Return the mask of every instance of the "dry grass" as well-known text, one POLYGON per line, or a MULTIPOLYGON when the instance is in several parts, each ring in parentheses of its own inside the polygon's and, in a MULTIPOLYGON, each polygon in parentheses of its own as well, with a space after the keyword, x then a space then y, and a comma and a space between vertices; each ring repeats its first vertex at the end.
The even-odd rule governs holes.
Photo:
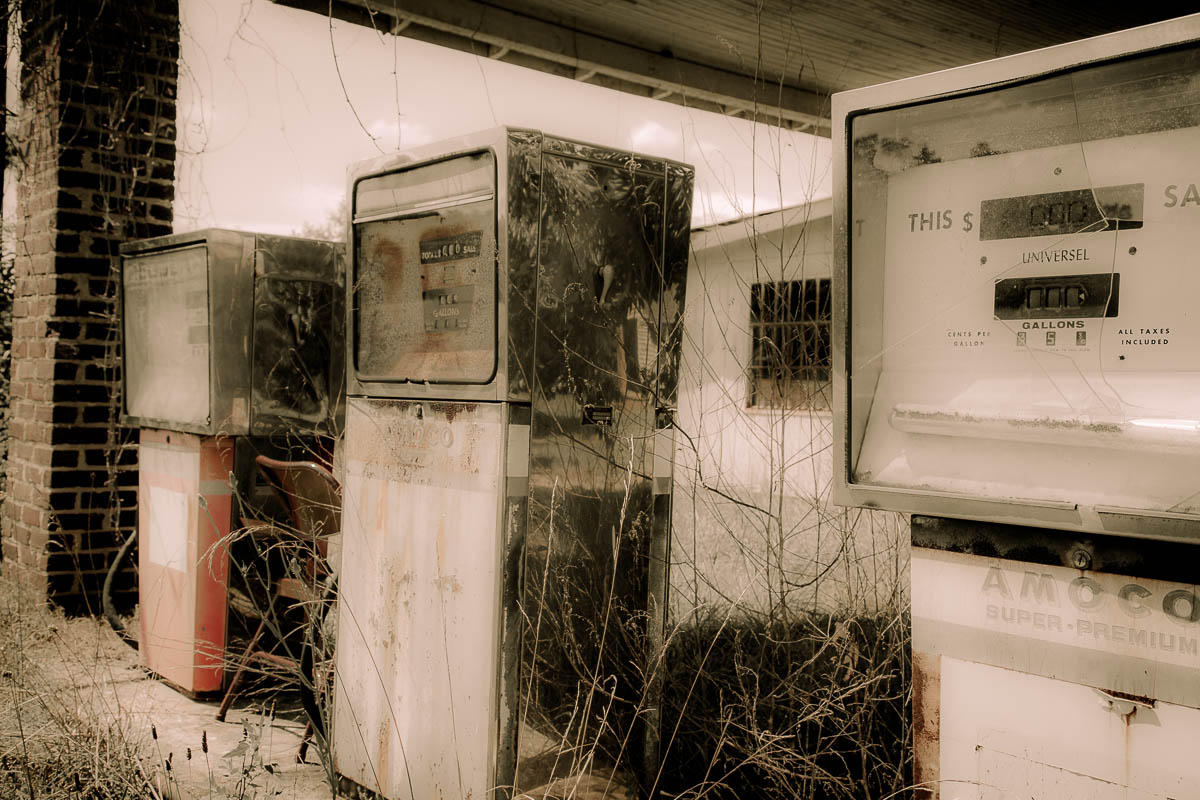
POLYGON ((98 627, 104 623, 88 618, 70 619, 46 606, 44 602, 6 577, 0 575, 0 640, 6 644, 0 651, 0 732, 0 795, 16 798, 146 798, 157 791, 143 764, 144 745, 116 718, 104 720, 95 710, 79 669, 104 672, 109 680, 120 680, 129 660, 121 644, 98 627))
POLYGON ((331 797, 322 768, 294 764, 301 723, 277 720, 271 713, 240 715, 241 723, 220 724, 214 721, 215 704, 189 701, 139 668, 136 653, 121 642, 103 620, 87 617, 68 617, 0 573, 0 719, 0 797, 18 800, 90 800, 203 798, 207 800, 331 797))
POLYGON ((670 796, 685 798, 778 798, 782 800, 851 800, 891 797, 911 783, 911 670, 907 616, 893 613, 862 614, 792 613, 786 621, 746 617, 734 619, 713 617, 677 633, 669 645, 665 708, 674 728, 663 733, 667 748, 659 786, 670 796))

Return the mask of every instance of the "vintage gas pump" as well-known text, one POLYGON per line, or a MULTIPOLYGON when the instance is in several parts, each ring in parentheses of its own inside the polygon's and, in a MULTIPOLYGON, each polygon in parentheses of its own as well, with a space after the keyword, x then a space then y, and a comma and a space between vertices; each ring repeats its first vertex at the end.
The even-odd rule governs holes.
POLYGON ((1196 796, 1200 763, 1190 752, 1200 733, 1200 611, 1196 591, 1200 529, 1200 269, 1200 15, 833 97, 838 285, 835 312, 836 496, 842 504, 910 512, 916 784, 928 798, 1147 798, 1196 796))
POLYGON ((123 424, 139 428, 139 589, 141 616, 140 655, 145 666, 187 693, 215 692, 222 688, 226 635, 226 581, 230 562, 223 541, 237 525, 238 501, 252 492, 251 469, 257 452, 279 455, 298 448, 310 459, 321 438, 338 432, 343 409, 344 270, 340 244, 211 229, 132 242, 122 246, 123 424))
POLYGON ((349 298, 349 379, 333 753, 345 790, 364 788, 385 798, 498 797, 553 784, 635 786, 657 760, 657 706, 654 667, 662 636, 673 443, 670 426, 676 388, 693 174, 685 165, 555 138, 533 131, 500 128, 356 168, 351 183, 354 240, 349 298))

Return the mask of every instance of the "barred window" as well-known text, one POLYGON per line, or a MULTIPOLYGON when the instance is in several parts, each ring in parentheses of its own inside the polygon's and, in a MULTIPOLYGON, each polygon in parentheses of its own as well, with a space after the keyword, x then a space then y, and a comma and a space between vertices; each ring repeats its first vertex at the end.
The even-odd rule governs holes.
POLYGON ((831 295, 829 278, 796 281, 757 283, 751 285, 751 324, 752 344, 749 368, 747 403, 748 407, 762 407, 827 410, 830 406, 831 295))

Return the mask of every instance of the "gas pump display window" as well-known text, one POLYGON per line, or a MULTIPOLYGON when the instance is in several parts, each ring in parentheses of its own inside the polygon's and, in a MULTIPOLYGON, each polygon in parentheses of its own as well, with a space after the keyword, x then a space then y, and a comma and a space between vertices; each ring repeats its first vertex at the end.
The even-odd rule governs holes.
POLYGON ((847 279, 839 290, 846 308, 846 482, 852 486, 1010 502, 1124 509, 1161 514, 1200 515, 1200 273, 1196 261, 1200 243, 1200 48, 1195 45, 1070 69, 1010 85, 847 114, 847 279))
MULTIPOLYGON (((495 207, 489 184, 482 195, 479 187, 445 205, 416 209, 406 202, 405 191, 417 197, 421 193, 407 186, 394 191, 397 206, 409 212, 401 216, 359 222, 355 227, 357 368, 361 380, 487 383, 496 370, 496 254, 495 207)), ((435 166, 439 173, 448 171, 444 165, 435 166)))
POLYGON ((203 426, 210 416, 210 348, 208 278, 208 251, 204 245, 124 259, 123 322, 125 333, 124 387, 128 412, 137 417, 203 426))

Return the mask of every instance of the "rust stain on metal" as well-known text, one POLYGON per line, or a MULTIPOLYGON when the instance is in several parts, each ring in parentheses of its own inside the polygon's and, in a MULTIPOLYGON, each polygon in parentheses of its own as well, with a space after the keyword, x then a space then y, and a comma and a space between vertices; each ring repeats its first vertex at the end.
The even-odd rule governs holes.
POLYGON ((913 797, 919 800, 935 800, 939 797, 938 780, 940 769, 940 655, 914 652, 912 663, 913 697, 912 703, 914 748, 914 776, 915 785, 913 797))
POLYGON ((1131 718, 1137 711, 1136 705, 1131 713, 1123 716, 1124 723, 1123 740, 1123 765, 1124 769, 1123 778, 1123 783, 1128 783, 1130 773, 1131 737, 1131 718))
POLYGON ((462 222, 454 224, 446 224, 432 227, 425 229, 424 233, 421 237, 420 242, 425 242, 432 239, 444 238, 464 233, 471 232, 477 229, 473 222, 462 222))
POLYGON ((448 590, 452 593, 456 594, 461 593, 463 588, 462 584, 454 574, 449 575, 443 575, 435 579, 434 583, 440 589, 444 591, 448 590))
POLYGON ((1141 695, 1110 689, 1104 689, 1105 694, 1109 695, 1115 698, 1154 708, 1157 703, 1156 699, 1145 695, 1141 695))
POLYGON ((386 786, 389 773, 389 751, 391 740, 390 715, 386 714, 381 717, 378 738, 378 762, 376 766, 377 773, 380 777, 382 786, 386 786))
POLYGON ((372 238, 371 251, 366 260, 384 262, 388 268, 382 271, 384 276, 383 294, 385 303, 393 303, 400 302, 403 298, 404 259, 403 250, 400 244, 388 238, 382 237, 372 238))
POLYGON ((476 403, 431 403, 431 410, 435 413, 443 414, 448 422, 453 422, 456 417, 462 413, 472 414, 476 408, 476 403))

